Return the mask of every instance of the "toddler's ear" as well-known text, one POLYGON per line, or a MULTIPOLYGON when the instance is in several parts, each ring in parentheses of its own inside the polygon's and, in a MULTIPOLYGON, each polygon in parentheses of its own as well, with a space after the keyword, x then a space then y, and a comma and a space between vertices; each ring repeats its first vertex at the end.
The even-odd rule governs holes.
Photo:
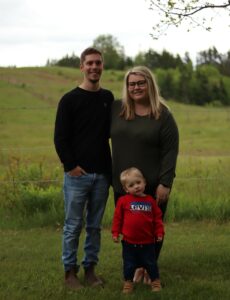
POLYGON ((126 187, 124 185, 123 188, 126 193, 128 193, 128 191, 126 187))

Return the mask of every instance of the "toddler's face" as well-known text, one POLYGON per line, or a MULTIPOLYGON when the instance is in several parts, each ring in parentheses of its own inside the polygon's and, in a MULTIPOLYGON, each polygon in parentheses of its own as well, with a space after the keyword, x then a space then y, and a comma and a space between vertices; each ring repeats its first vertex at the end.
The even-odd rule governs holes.
POLYGON ((130 176, 127 180, 127 181, 125 185, 125 191, 130 194, 137 196, 143 196, 145 195, 144 193, 146 184, 145 179, 139 176, 130 176))

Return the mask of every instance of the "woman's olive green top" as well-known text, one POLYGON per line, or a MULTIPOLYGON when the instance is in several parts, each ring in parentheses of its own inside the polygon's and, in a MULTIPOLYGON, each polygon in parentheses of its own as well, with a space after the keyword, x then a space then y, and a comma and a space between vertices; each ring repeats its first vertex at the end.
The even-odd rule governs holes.
POLYGON ((113 187, 115 192, 120 193, 124 192, 120 183, 120 173, 125 169, 132 167, 136 167, 141 170, 147 181, 147 189, 152 191, 156 189, 157 185, 161 183, 163 185, 171 188, 175 174, 176 162, 178 153, 179 137, 177 125, 170 111, 166 108, 164 108, 159 119, 157 120, 152 117, 146 116, 135 116, 135 119, 131 120, 126 120, 122 117, 119 116, 121 109, 121 101, 118 100, 113 103, 112 112, 111 137, 112 141, 113 180, 113 187))

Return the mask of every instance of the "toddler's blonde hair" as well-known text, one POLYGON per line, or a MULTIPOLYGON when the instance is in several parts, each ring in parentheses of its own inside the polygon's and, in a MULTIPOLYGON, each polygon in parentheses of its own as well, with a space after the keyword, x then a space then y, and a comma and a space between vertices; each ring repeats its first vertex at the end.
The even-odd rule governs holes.
POLYGON ((138 168, 132 167, 130 168, 129 168, 121 172, 120 176, 120 180, 123 187, 125 187, 125 184, 126 186, 128 180, 132 177, 136 177, 141 178, 145 180, 145 179, 142 173, 138 168))

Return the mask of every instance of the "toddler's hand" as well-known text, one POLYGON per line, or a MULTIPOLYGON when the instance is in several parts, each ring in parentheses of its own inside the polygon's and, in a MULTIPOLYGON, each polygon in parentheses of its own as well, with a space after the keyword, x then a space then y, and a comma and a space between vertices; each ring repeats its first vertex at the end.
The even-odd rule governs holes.
POLYGON ((162 236, 158 236, 156 240, 157 242, 161 242, 163 239, 163 237, 162 236))
POLYGON ((119 237, 117 236, 112 236, 113 241, 116 243, 120 242, 119 241, 119 237))

